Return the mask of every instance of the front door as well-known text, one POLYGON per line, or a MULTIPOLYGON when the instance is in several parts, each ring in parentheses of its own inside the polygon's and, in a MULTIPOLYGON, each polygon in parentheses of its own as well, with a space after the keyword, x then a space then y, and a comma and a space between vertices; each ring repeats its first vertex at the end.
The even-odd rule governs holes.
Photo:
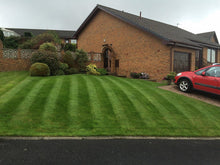
POLYGON ((181 52, 174 52, 174 64, 173 71, 177 73, 185 71, 189 71, 190 69, 190 55, 189 53, 181 52))
POLYGON ((104 64, 104 68, 107 69, 108 69, 108 65, 109 61, 108 63, 109 52, 108 49, 106 49, 103 54, 104 64))

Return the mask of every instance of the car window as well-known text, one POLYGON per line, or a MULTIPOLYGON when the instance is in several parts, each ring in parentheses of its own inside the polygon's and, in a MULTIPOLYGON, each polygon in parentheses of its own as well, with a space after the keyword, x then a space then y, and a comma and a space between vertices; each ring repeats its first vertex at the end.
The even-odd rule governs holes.
POLYGON ((200 75, 202 75, 202 72, 206 71, 208 69, 206 68, 204 69, 203 69, 199 71, 195 72, 195 74, 200 75))
POLYGON ((216 67, 216 77, 220 77, 220 67, 216 67))
POLYGON ((216 73, 217 67, 211 67, 210 69, 206 71, 206 76, 215 77, 216 77, 216 73))

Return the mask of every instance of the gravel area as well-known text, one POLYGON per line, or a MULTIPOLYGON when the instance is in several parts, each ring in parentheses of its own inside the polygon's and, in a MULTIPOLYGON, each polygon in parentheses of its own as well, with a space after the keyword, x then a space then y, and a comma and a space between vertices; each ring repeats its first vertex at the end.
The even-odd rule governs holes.
POLYGON ((197 91, 195 90, 190 93, 186 93, 179 91, 178 86, 174 85, 170 85, 166 86, 163 86, 159 87, 159 88, 173 92, 189 97, 205 102, 216 106, 220 107, 220 96, 218 95, 216 95, 200 91, 197 91))

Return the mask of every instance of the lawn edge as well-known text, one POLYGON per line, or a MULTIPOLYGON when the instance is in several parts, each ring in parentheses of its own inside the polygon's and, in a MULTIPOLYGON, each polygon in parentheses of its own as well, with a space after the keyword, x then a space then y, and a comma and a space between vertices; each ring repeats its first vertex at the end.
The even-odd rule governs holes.
POLYGON ((2 139, 3 140, 220 140, 220 136, 218 137, 165 137, 147 136, 87 136, 65 137, 60 137, 56 136, 52 137, 26 137, 6 136, 1 136, 0 139, 0 143, 2 139))

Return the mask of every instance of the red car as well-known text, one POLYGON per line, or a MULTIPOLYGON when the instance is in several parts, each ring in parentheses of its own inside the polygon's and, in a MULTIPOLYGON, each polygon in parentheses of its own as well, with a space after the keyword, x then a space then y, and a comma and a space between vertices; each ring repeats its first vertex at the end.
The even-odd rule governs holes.
POLYGON ((186 92, 190 92, 193 89, 199 90, 220 95, 220 64, 213 64, 213 65, 205 67, 195 71, 182 72, 177 74, 175 78, 175 84, 179 86, 180 91, 186 92))

